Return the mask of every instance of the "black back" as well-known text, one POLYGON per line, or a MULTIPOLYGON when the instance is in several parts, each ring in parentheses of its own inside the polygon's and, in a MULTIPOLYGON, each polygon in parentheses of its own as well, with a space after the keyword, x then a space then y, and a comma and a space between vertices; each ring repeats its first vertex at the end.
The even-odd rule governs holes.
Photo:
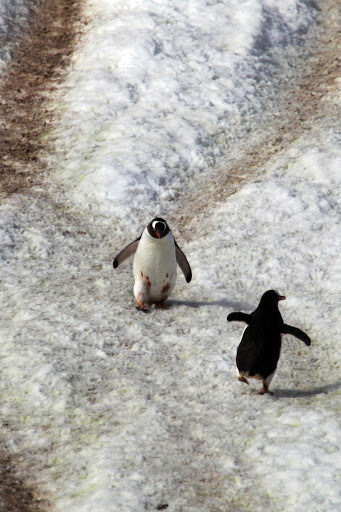
POLYGON ((283 298, 274 290, 270 290, 263 295, 259 305, 255 311, 250 316, 250 322, 243 334, 241 342, 237 350, 237 355, 236 359, 237 367, 240 372, 248 371, 250 377, 259 374, 264 380, 275 371, 279 359, 281 348, 281 335, 283 324, 283 320, 278 308, 278 301, 283 298))

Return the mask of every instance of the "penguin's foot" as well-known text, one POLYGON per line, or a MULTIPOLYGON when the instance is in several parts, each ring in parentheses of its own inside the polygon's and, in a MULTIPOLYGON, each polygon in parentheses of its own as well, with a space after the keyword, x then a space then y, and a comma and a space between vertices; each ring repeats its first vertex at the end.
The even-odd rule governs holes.
POLYGON ((138 305, 136 309, 140 310, 141 311, 146 312, 148 311, 148 307, 142 302, 144 301, 138 301, 138 305))
POLYGON ((155 303, 155 308, 160 309, 166 310, 167 309, 164 303, 165 302, 160 301, 160 302, 155 303))
POLYGON ((264 383, 263 381, 263 387, 258 393, 259 395, 263 395, 267 393, 269 393, 271 395, 275 394, 274 393, 270 391, 268 386, 265 381, 264 383))
POLYGON ((138 305, 137 309, 141 311, 142 311, 146 312, 148 309, 147 305, 144 302, 144 296, 142 292, 141 291, 135 295, 136 300, 138 305))
POLYGON ((249 383, 245 377, 240 375, 238 375, 238 379, 239 381, 247 384, 248 386, 249 384, 249 383))

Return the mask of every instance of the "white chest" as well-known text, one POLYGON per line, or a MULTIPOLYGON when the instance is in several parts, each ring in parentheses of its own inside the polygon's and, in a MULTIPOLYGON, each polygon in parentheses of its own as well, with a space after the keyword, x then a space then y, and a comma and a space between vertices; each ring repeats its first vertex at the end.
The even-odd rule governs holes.
POLYGON ((176 258, 174 238, 170 231, 163 239, 155 239, 145 230, 142 236, 135 254, 133 268, 135 283, 145 290, 144 292, 147 296, 148 301, 154 301, 164 300, 168 297, 175 285, 177 265, 176 258))

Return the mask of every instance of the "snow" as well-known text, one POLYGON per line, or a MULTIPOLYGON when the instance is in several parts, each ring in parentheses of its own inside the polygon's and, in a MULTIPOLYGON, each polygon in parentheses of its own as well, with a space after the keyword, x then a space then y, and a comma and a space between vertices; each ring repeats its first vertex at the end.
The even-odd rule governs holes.
POLYGON ((279 63, 276 56, 280 47, 287 80, 291 73, 289 63, 293 62, 293 42, 297 46, 313 38, 314 31, 308 27, 314 22, 315 10, 307 8, 303 2, 290 2, 290 8, 283 13, 277 1, 263 3, 258 0, 232 1, 227 3, 177 0, 169 3, 150 0, 142 3, 132 0, 123 5, 104 1, 91 2, 85 11, 89 19, 86 33, 72 60, 73 68, 56 109, 63 119, 54 133, 60 165, 57 179, 68 188, 75 203, 84 209, 84 203, 104 216, 115 216, 117 222, 136 215, 141 203, 153 205, 148 216, 153 215, 155 206, 166 213, 189 182, 219 163, 242 130, 249 126, 252 116, 262 110, 265 99, 269 103, 276 101, 273 90, 279 63))
MULTIPOLYGON (((18 457, 20 469, 51 503, 52 510, 67 512, 95 512, 155 510, 166 503, 169 511, 204 512, 225 510, 291 512, 303 507, 316 512, 339 510, 340 420, 338 411, 340 392, 340 324, 338 310, 340 299, 340 132, 336 116, 324 117, 280 153, 273 156, 254 178, 223 203, 207 204, 199 219, 189 214, 201 183, 228 158, 231 151, 247 141, 247 135, 276 105, 276 96, 294 77, 295 67, 314 40, 316 11, 311 3, 268 1, 191 2, 154 0, 117 2, 99 0, 84 3, 88 24, 75 53, 68 78, 50 104, 57 121, 49 136, 57 149, 47 157, 51 170, 44 187, 33 187, 29 194, 12 196, 0 205, 1 275, 1 413, 7 450, 18 457), (146 316, 135 310, 131 261, 113 271, 112 260, 122 247, 136 238, 153 216, 163 214, 192 266, 194 280, 188 285, 180 273, 167 311, 152 310, 146 316), (288 297, 280 306, 284 321, 305 330, 312 339, 312 347, 285 335, 279 367, 271 385, 275 396, 255 396, 259 383, 251 381, 248 387, 236 380, 234 360, 243 325, 226 323, 226 315, 233 310, 253 311, 265 289, 274 288, 288 297)), ((339 81, 324 97, 324 102, 337 105, 341 98, 339 81)))
POLYGON ((32 10, 37 5, 37 0, 2 0, 0 4, 0 70, 2 70, 9 59, 11 50, 16 39, 22 32, 25 27, 27 27, 27 20, 31 15, 32 10))

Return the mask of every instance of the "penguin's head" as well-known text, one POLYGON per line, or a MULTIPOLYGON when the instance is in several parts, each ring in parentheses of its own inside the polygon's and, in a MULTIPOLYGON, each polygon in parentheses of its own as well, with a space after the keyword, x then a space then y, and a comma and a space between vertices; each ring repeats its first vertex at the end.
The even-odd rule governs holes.
POLYGON ((286 298, 285 296, 281 295, 275 290, 267 290, 263 295, 260 302, 260 305, 264 305, 270 307, 277 307, 280 300, 285 300, 286 298))
POLYGON ((147 227, 148 232, 153 238, 157 238, 160 239, 164 237, 168 234, 170 230, 168 225, 166 221, 164 219, 160 218, 154 218, 149 224, 147 227))

